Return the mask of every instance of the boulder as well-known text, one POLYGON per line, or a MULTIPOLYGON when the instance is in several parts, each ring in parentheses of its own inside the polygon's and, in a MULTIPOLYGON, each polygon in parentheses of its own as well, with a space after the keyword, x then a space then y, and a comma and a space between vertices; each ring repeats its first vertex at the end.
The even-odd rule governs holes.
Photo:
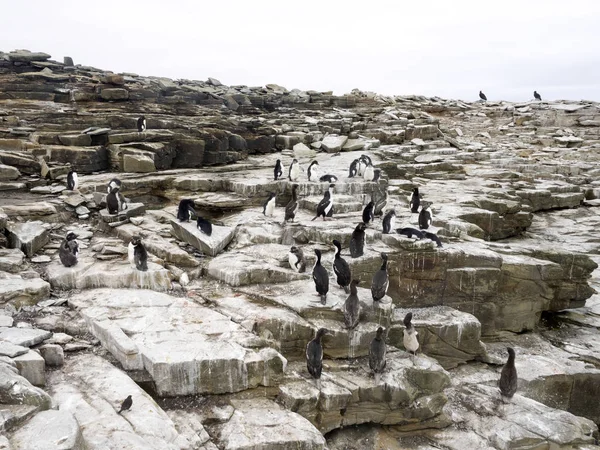
POLYGON ((12 358, 26 353, 30 350, 28 348, 20 345, 16 345, 8 341, 1 340, 0 343, 0 356, 6 356, 12 358))
POLYGON ((122 88, 103 88, 100 92, 100 96, 103 100, 112 101, 120 101, 129 99, 129 90, 122 88))
POLYGON ((215 256, 221 252, 231 241, 234 235, 235 229, 226 226, 212 225, 212 235, 208 236, 200 231, 197 227, 196 223, 191 222, 180 222, 173 219, 171 222, 173 234, 176 238, 189 244, 195 248, 210 256, 215 256))
POLYGON ((36 345, 51 337, 52 333, 48 331, 33 328, 1 327, 0 330, 0 340, 3 340, 18 346, 29 347, 36 345))
POLYGON ((18 50, 12 51, 6 54, 9 61, 16 62, 23 62, 44 61, 48 60, 51 56, 51 55, 41 52, 31 52, 28 50, 22 49, 24 50, 18 50))
POLYGON ((143 203, 127 203, 127 209, 122 210, 115 214, 110 214, 106 208, 100 210, 100 216, 104 222, 108 223, 112 223, 121 221, 131 217, 142 216, 145 212, 145 207, 143 203))
POLYGON ((40 221, 18 223, 11 222, 7 226, 8 238, 10 247, 20 249, 26 256, 30 258, 44 246, 47 244, 50 238, 49 232, 46 224, 40 221))
POLYGON ((26 353, 18 356, 13 359, 19 371, 20 375, 27 379, 32 385, 39 386, 44 386, 46 382, 45 377, 45 360, 36 352, 31 350, 26 353))
POLYGON ((45 281, 40 278, 25 278, 16 274, 11 274, 4 272, 0 272, 0 305, 7 303, 11 303, 16 307, 35 304, 39 301, 49 296, 50 292, 50 285, 45 281))
POLYGON ((0 164, 0 182, 4 181, 15 180, 20 176, 20 173, 18 169, 14 167, 2 164, 0 164))
POLYGON ((20 375, 16 369, 14 370, 7 365, 0 362, 0 404, 17 405, 26 405, 33 406, 38 410, 45 410, 50 408, 52 403, 52 398, 43 390, 34 386, 26 379, 20 375))
POLYGON ((24 261, 25 254, 19 249, 17 248, 8 249, 10 248, 0 248, 0 271, 15 273, 21 271, 24 261))
POLYGON ((155 172, 156 168, 153 159, 148 156, 140 154, 123 154, 123 169, 125 172, 140 173, 146 173, 155 172))
POLYGON ((14 450, 83 450, 85 449, 79 424, 72 414, 64 411, 56 410, 47 410, 39 413, 29 421, 26 425, 22 427, 13 434, 10 440, 14 450))
POLYGON ((38 348, 41 355, 45 360, 45 364, 51 367, 58 367, 64 365, 64 353, 63 349, 60 345, 54 344, 44 344, 38 348))
POLYGON ((321 145, 324 150, 329 153, 333 153, 341 151, 343 146, 345 145, 348 140, 348 136, 340 136, 330 135, 325 137, 322 141, 321 145))
POLYGON ((71 146, 92 146, 92 137, 88 134, 80 134, 78 135, 59 135, 58 138, 62 145, 71 146))

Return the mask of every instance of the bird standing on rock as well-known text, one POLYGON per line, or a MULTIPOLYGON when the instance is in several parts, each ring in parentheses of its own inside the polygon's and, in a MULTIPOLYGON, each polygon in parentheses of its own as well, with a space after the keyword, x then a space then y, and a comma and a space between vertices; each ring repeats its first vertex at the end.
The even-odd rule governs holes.
POLYGON ((147 250, 142 242, 142 238, 137 235, 133 235, 128 247, 128 257, 130 262, 137 270, 142 271, 147 271, 148 269, 147 263, 148 257, 147 250))
POLYGON ((376 337, 372 341, 370 345, 369 356, 369 368, 373 371, 375 378, 375 382, 379 383, 380 377, 386 366, 386 354, 387 350, 385 341, 384 328, 380 327, 377 330, 376 337))
POLYGON ((144 132, 146 129, 146 120, 144 116, 140 116, 137 120, 137 126, 138 132, 144 132))
POLYGON ((542 101, 541 95, 536 91, 534 91, 534 98, 539 101, 542 101))
POLYGON ((59 250, 59 257, 62 264, 66 267, 71 267, 77 264, 78 260, 78 256, 79 248, 77 240, 76 242, 77 235, 72 232, 68 232, 65 238, 60 245, 59 250))
POLYGON ((345 324, 348 329, 354 329, 357 325, 359 321, 360 313, 360 302, 358 297, 357 286, 361 281, 354 279, 350 284, 350 295, 346 300, 344 306, 344 320, 345 324))
POLYGON ((329 214, 332 209, 333 205, 333 192, 335 185, 330 183, 328 190, 324 194, 323 199, 319 203, 317 207, 316 216, 311 220, 313 221, 321 215, 325 221, 326 216, 329 217, 331 216, 329 214))
POLYGON ((127 209, 127 204, 122 194, 121 194, 118 186, 114 186, 108 194, 107 193, 106 199, 107 209, 110 214, 116 214, 121 211, 127 209))
POLYGON ((302 249, 300 247, 292 246, 288 255, 288 260, 290 265, 292 269, 299 273, 304 273, 306 269, 306 263, 302 249))
POLYGON ((119 412, 118 410, 118 414, 120 414, 124 411, 130 410, 130 409, 132 405, 132 396, 130 395, 122 402, 119 412))
POLYGON ((382 265, 380 269, 373 276, 371 289, 373 302, 375 304, 381 300, 387 293, 389 285, 389 276, 387 270, 388 261, 388 257, 386 253, 381 253, 382 265))
POLYGON ((294 158, 289 168, 289 180, 293 182, 294 182, 298 181, 300 173, 300 168, 298 160, 294 158))
POLYGON ((357 159, 353 160, 349 167, 349 173, 348 178, 352 178, 358 175, 358 171, 359 161, 360 160, 357 159))
POLYGON ((315 253, 317 257, 317 260, 313 269, 312 275, 315 286, 317 292, 320 296, 322 305, 325 305, 328 291, 329 287, 329 275, 326 269, 321 263, 321 251, 318 249, 314 249, 315 253))
POLYGON ((366 225, 361 222, 356 226, 354 231, 353 231, 349 246, 351 257, 356 258, 364 255, 365 235, 366 225))
POLYGON ((309 181, 311 181, 315 182, 319 180, 319 165, 317 161, 312 161, 309 166, 307 170, 307 176, 309 181))
POLYGON ((426 202, 424 202, 421 210, 418 217, 418 222, 420 230, 427 229, 432 225, 432 221, 433 217, 431 212, 429 208, 430 208, 431 204, 426 202))
POLYGON ((485 94, 480 90, 479 95, 480 99, 484 101, 487 101, 487 98, 485 94))
POLYGON ((117 187, 117 188, 121 189, 122 185, 122 183, 119 179, 115 178, 113 178, 109 183, 107 188, 107 192, 109 193, 111 192, 113 188, 117 187))
POLYGON ((306 358, 308 371, 315 380, 318 389, 320 390, 321 386, 320 380, 322 372, 323 350, 321 340, 325 334, 331 334, 326 328, 320 328, 317 332, 315 338, 308 343, 306 349, 306 358))
POLYGON ((509 401, 515 395, 518 385, 518 380, 517 371, 515 365, 515 352, 513 348, 507 347, 508 355, 509 353, 508 359, 501 372, 501 375, 499 381, 499 388, 503 402, 509 401))
POLYGON ((276 181, 281 177, 283 173, 283 169, 281 164, 281 160, 279 159, 277 159, 274 170, 274 180, 276 181))
POLYGON ((298 204, 297 194, 298 184, 294 184, 292 187, 292 197, 286 206, 285 210, 284 225, 288 221, 294 221, 295 216, 299 208, 299 202, 298 204))
POLYGON ((276 204, 276 194, 274 193, 269 193, 269 196, 266 202, 264 203, 263 208, 263 214, 266 216, 272 217, 273 215, 276 204))
POLYGON ((67 174, 67 189, 73 191, 73 190, 77 190, 79 185, 78 180, 78 176, 76 172, 72 170, 67 174))
POLYGON ((341 243, 337 240, 333 240, 333 244, 337 249, 334 259, 333 266, 333 270, 337 278, 337 282, 340 287, 343 288, 346 293, 350 292, 351 272, 350 268, 348 264, 341 256, 341 243))
POLYGON ((396 214, 394 209, 390 209, 385 215, 382 220, 383 234, 388 234, 392 233, 395 227, 395 220, 396 214))
POLYGON ((405 315, 404 322, 405 328, 403 332, 403 344, 406 351, 412 354, 413 365, 414 363, 414 357, 419 347, 419 343, 417 337, 418 333, 415 329, 412 324, 412 312, 410 312, 405 315))
POLYGON ((374 202, 370 201, 365 207, 363 210, 362 215, 363 224, 367 225, 374 220, 374 202))
POLYGON ((191 199, 182 199, 179 203, 178 207, 177 218, 180 222, 187 222, 191 219, 192 215, 196 215, 196 212, 194 208, 194 201, 191 199))
POLYGON ((373 166, 371 162, 369 162, 365 168, 364 171, 363 175, 363 179, 368 182, 374 181, 375 175, 374 167, 373 166))
POLYGON ((413 192, 410 200, 409 205, 411 212, 412 213, 417 213, 419 212, 420 200, 419 188, 415 187, 414 189, 413 187, 413 192))

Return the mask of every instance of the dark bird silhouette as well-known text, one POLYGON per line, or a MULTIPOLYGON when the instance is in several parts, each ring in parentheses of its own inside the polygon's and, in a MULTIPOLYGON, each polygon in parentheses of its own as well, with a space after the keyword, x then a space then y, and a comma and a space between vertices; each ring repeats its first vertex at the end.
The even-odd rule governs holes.
POLYGON ((76 172, 72 170, 68 172, 67 177, 67 189, 70 190, 74 190, 78 189, 79 184, 78 181, 78 176, 76 172))
POLYGON ((321 252, 319 249, 315 249, 315 253, 317 257, 317 260, 312 273, 313 279, 315 284, 316 292, 320 295, 321 301, 323 305, 325 304, 329 287, 329 275, 326 269, 321 263, 321 252))
POLYGON ((300 247, 292 246, 288 255, 288 260, 291 268, 297 272, 302 273, 306 272, 306 263, 302 249, 300 247))
POLYGON ((293 221, 297 212, 299 208, 299 202, 298 204, 297 194, 298 184, 294 184, 292 187, 292 194, 291 192, 292 197, 286 206, 285 211, 284 225, 288 221, 293 221))
POLYGON ((410 207, 411 213, 417 213, 420 211, 418 211, 420 204, 420 199, 419 188, 415 187, 412 194, 409 205, 410 207))
POLYGON ((127 209, 127 204, 123 196, 119 191, 119 187, 116 186, 111 189, 110 193, 107 194, 106 199, 107 209, 110 214, 116 214, 121 211, 127 209))
POLYGON ((380 269, 373 275, 371 290, 372 294, 373 302, 379 302, 386 294, 388 289, 389 283, 389 276, 387 270, 388 261, 388 257, 386 253, 381 253, 382 265, 380 269))
POLYGON ((140 236, 134 235, 131 240, 128 247, 128 254, 131 264, 136 267, 137 270, 144 271, 148 270, 147 262, 148 258, 148 254, 140 236))
POLYGON ((382 222, 383 234, 389 234, 393 232, 395 225, 395 220, 396 214, 394 209, 392 209, 387 212, 383 218, 382 222))
POLYGON ((324 194, 324 196, 317 206, 316 216, 311 220, 313 221, 321 215, 325 221, 326 216, 329 217, 329 213, 333 206, 333 192, 335 185, 330 183, 328 190, 324 194))
POLYGON ((212 236, 212 226, 211 222, 206 219, 202 217, 198 216, 197 219, 197 227, 200 231, 208 236, 212 236))
POLYGON ((411 238, 415 237, 420 240, 421 239, 423 239, 423 232, 414 228, 407 227, 405 228, 396 229, 396 233, 409 237, 407 238, 411 238))
POLYGON ((78 256, 79 248, 77 240, 76 242, 77 235, 72 232, 68 232, 65 238, 62 242, 59 249, 59 257, 62 264, 66 267, 71 267, 77 264, 78 260, 78 256))
POLYGON ((372 341, 370 345, 369 356, 369 366, 375 376, 375 382, 378 383, 381 374, 384 370, 386 366, 386 354, 387 350, 385 341, 384 328, 380 327, 377 330, 376 337, 372 341))
POLYGON ((541 95, 536 91, 534 91, 534 98, 539 101, 542 101, 541 95))
POLYGON ((307 368, 309 373, 315 380, 318 389, 321 389, 320 380, 322 372, 323 351, 321 339, 326 334, 330 334, 328 330, 324 328, 320 328, 317 332, 315 338, 308 343, 306 349, 306 354, 307 368))
POLYGON ((485 94, 480 90, 479 95, 480 99, 484 101, 487 101, 487 98, 485 94))
POLYGON ((312 161, 309 166, 307 170, 307 176, 309 181, 317 181, 319 174, 319 165, 317 161, 312 161))
POLYGON ((360 313, 360 304, 358 296, 357 285, 361 282, 355 279, 351 281, 350 288, 350 294, 346 300, 344 306, 344 320, 346 327, 350 329, 354 329, 357 325, 359 321, 360 313))
POLYGON ((365 236, 366 225, 361 222, 356 226, 354 231, 353 231, 349 246, 351 256, 354 258, 360 257, 364 254, 365 236))
POLYGON ((437 235, 438 234, 430 233, 432 232, 423 231, 422 234, 423 238, 429 239, 436 243, 438 248, 439 248, 443 247, 441 241, 437 235))
POLYGON ((350 165, 349 169, 349 173, 348 178, 352 178, 358 175, 358 171, 359 159, 355 159, 350 165))
POLYGON ((350 292, 351 272, 350 267, 346 261, 341 256, 341 243, 337 240, 333 240, 333 244, 337 249, 334 259, 333 266, 333 270, 337 278, 337 282, 339 286, 343 288, 346 293, 350 292))
POLYGON ((180 222, 187 222, 191 219, 192 215, 197 215, 194 206, 194 201, 191 199, 182 199, 179 203, 178 207, 177 218, 180 222))
POLYGON ((508 359, 501 372, 501 375, 499 381, 499 387, 502 400, 505 401, 511 400, 517 390, 518 384, 518 380, 517 371, 515 365, 515 352, 513 348, 507 347, 508 355, 509 353, 508 359))
POLYGON ((278 180, 282 176, 283 172, 283 170, 280 159, 277 159, 274 169, 274 180, 278 180))
POLYGON ((334 175, 328 174, 322 175, 319 179, 320 182, 325 182, 334 183, 338 181, 338 178, 334 175))
POLYGON ((144 116, 140 116, 137 120, 137 126, 138 132, 142 132, 146 130, 146 120, 144 116))
POLYGON ((124 411, 130 410, 130 409, 132 405, 132 396, 130 395, 122 402, 119 412, 118 410, 118 414, 120 414, 124 411))
POLYGON ((362 215, 362 219, 366 226, 368 223, 373 221, 374 217, 374 202, 370 201, 365 207, 363 210, 362 215))
POLYGON ((419 227, 421 230, 426 229, 430 228, 429 227, 432 223, 432 215, 430 209, 429 210, 430 206, 431 205, 426 202, 424 202, 418 217, 418 221, 419 227))
POLYGON ((268 216, 273 216, 274 211, 276 204, 276 194, 271 192, 266 202, 264 203, 263 208, 263 215, 268 216))

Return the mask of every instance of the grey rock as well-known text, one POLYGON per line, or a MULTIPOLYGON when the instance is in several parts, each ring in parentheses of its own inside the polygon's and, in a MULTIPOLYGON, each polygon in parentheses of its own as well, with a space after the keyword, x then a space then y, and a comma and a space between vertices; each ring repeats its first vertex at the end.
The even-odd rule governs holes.
POLYGON ((348 140, 348 136, 337 136, 331 135, 326 137, 321 141, 322 148, 324 148, 326 152, 330 153, 339 152, 348 140))
POLYGON ((226 226, 212 225, 212 235, 208 236, 199 231, 195 223, 191 222, 189 223, 172 220, 171 224, 173 228, 173 234, 179 239, 186 242, 206 254, 211 256, 215 256, 221 252, 227 246, 234 236, 234 229, 226 226))
MULTIPOLYGON (((12 358, 26 353, 30 350, 26 347, 22 346, 13 344, 8 341, 0 341, 0 355, 5 356, 12 358)), ((11 320, 12 322, 12 317, 11 320)))
POLYGON ((53 367, 58 367, 64 365, 64 352, 61 346, 56 344, 44 344, 38 348, 41 355, 44 358, 46 365, 53 367))
POLYGON ((145 173, 156 172, 155 162, 148 156, 140 154, 124 154, 123 157, 123 169, 125 172, 140 173, 145 173))
POLYGON ((72 414, 63 411, 53 410, 48 410, 39 413, 24 426, 15 432, 11 438, 11 443, 15 450, 84 450, 85 448, 79 424, 72 414))
POLYGON ((58 138, 62 145, 71 146, 88 146, 92 145, 92 139, 90 135, 86 134, 81 134, 77 135, 59 135, 58 138))
POLYGON ((100 93, 100 97, 104 100, 113 101, 120 101, 129 99, 129 90, 122 88, 103 88, 100 93))
POLYGON ((12 317, 1 314, 0 315, 0 327, 11 327, 13 324, 13 319, 12 317))
POLYGON ((20 355, 14 358, 13 359, 16 364, 19 371, 20 375, 27 379, 32 385, 39 386, 44 386, 46 382, 45 377, 45 361, 39 353, 29 350, 26 354, 20 355))
POLYGON ((17 405, 28 405, 33 406, 40 410, 44 410, 50 408, 52 401, 51 397, 41 389, 33 386, 29 381, 10 368, 5 364, 0 363, 0 404, 17 405))
POLYGON ((50 240, 48 228, 42 221, 35 221, 34 222, 14 223, 9 223, 7 226, 8 238, 10 247, 21 249, 27 257, 31 257, 45 245, 50 240))
POLYGON ((4 181, 15 180, 20 177, 20 173, 18 169, 14 167, 3 164, 0 164, 0 181, 4 181))
POLYGON ((51 337, 52 333, 47 331, 31 328, 2 327, 0 330, 0 339, 19 346, 28 347, 38 344, 51 337))
POLYGON ((19 249, 0 248, 0 271, 15 273, 21 271, 24 261, 25 254, 19 249))
POLYGON ((49 256, 45 255, 40 255, 42 256, 38 256, 31 258, 31 262, 36 263, 47 263, 51 262, 51 258, 49 256))
POLYGON ((0 304, 9 303, 17 307, 24 305, 32 305, 45 298, 50 294, 50 285, 45 281, 40 278, 27 278, 17 275, 9 274, 5 272, 0 272, 0 304))
POLYGON ((22 49, 24 50, 16 50, 6 54, 9 61, 18 62, 45 61, 51 57, 51 55, 45 53, 39 52, 32 52, 22 49))
POLYGON ((86 215, 90 213, 90 210, 86 207, 82 205, 80 206, 79 206, 75 209, 75 213, 81 216, 82 215, 86 215))

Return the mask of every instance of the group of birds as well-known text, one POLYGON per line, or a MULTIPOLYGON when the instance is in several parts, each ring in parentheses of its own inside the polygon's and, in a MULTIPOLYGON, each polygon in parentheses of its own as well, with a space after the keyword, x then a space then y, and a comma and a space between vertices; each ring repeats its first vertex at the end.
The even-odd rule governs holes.
MULTIPOLYGON (((536 91, 534 89, 534 93, 533 93, 535 100, 540 101, 542 101, 541 95, 536 91)), ((479 98, 484 101, 487 101, 487 96, 480 90, 479 94, 479 98)))

